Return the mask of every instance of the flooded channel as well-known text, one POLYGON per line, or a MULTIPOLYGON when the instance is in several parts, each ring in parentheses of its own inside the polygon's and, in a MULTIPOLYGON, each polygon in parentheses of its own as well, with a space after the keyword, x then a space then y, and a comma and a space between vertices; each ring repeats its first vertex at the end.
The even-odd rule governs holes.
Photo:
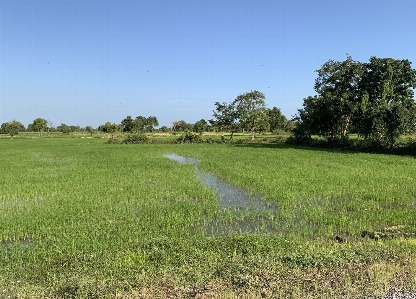
POLYGON ((219 203, 225 213, 232 213, 232 219, 227 219, 215 220, 205 224, 205 231, 209 234, 218 234, 232 232, 249 232, 274 231, 273 223, 276 217, 275 213, 276 209, 275 205, 263 201, 259 195, 251 193, 243 189, 235 187, 211 173, 207 172, 201 172, 198 167, 198 163, 196 159, 191 157, 185 157, 173 154, 166 154, 165 157, 180 163, 187 163, 192 164, 195 168, 197 177, 202 183, 216 192, 219 203))

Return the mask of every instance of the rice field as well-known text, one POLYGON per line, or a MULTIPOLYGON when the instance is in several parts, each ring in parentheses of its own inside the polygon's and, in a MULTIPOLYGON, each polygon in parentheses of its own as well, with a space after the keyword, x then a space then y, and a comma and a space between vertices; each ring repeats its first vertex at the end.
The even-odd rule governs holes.
POLYGON ((185 298, 341 298, 382 295, 393 288, 416 290, 416 162, 414 158, 295 147, 282 144, 147 144, 137 145, 105 144, 103 139, 44 138, 1 140, 0 189, 0 298, 185 298), (203 181, 198 172, 260 199, 265 205, 274 207, 274 211, 250 209, 243 211, 225 207, 217 189, 203 181), (198 163, 198 170, 190 163, 180 163, 167 158, 167 153, 195 159, 198 163))

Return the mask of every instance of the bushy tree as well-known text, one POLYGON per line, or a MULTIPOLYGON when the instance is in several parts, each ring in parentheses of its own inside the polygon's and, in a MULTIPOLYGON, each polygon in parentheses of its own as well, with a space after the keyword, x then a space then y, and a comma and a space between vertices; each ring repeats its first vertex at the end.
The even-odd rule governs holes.
POLYGON ((231 132, 230 140, 238 129, 247 129, 251 134, 253 140, 255 136, 255 132, 265 131, 269 130, 270 123, 265 102, 265 98, 264 94, 255 90, 240 95, 232 102, 228 104, 224 102, 222 104, 218 102, 214 103, 217 109, 213 111, 213 115, 217 120, 210 120, 213 127, 225 129, 231 132))
POLYGON ((238 113, 236 105, 235 106, 233 102, 228 104, 224 102, 224 103, 215 102, 216 109, 213 111, 213 115, 217 120, 210 120, 212 126, 217 128, 221 130, 227 130, 231 132, 230 139, 231 141, 234 133, 240 128, 238 113))
POLYGON ((407 60, 397 60, 390 58, 381 58, 371 57, 369 63, 354 62, 349 55, 344 62, 336 62, 331 60, 324 64, 318 71, 318 77, 315 82, 315 89, 318 95, 304 99, 303 109, 299 109, 296 119, 298 125, 294 132, 299 136, 305 137, 315 134, 332 139, 339 137, 346 137, 352 127, 359 134, 366 138, 384 142, 390 146, 394 144, 400 135, 408 132, 413 128, 415 121, 415 103, 413 90, 416 86, 416 71, 411 68, 411 63, 407 60))
POLYGON ((159 124, 157 118, 154 116, 149 116, 146 120, 146 131, 153 133, 155 127, 159 126, 159 124))
POLYGON ((267 110, 265 102, 265 95, 258 91, 254 90, 240 95, 234 100, 233 104, 235 107, 239 121, 241 126, 249 130, 251 134, 253 141, 255 136, 255 132, 260 130, 262 128, 267 128, 269 119, 267 114, 267 110))
POLYGON ((85 128, 86 132, 88 132, 91 136, 92 137, 94 130, 91 126, 86 126, 85 128))
POLYGON ((12 138, 17 135, 18 135, 19 132, 24 132, 25 130, 25 128, 23 124, 18 121, 14 120, 1 124, 1 131, 6 134, 9 134, 11 137, 12 138))
POLYGON ((200 134, 201 134, 206 131, 207 131, 208 127, 208 124, 206 120, 204 119, 202 119, 198 121, 194 124, 194 131, 200 134))
POLYGON ((118 128, 118 125, 114 123, 106 122, 102 127, 101 125, 99 129, 103 132, 111 134, 111 138, 114 138, 114 133, 117 132, 118 128))
POLYGON ((273 109, 267 109, 267 111, 266 111, 269 121, 269 126, 270 132, 273 132, 277 130, 286 130, 287 125, 287 121, 286 117, 282 114, 280 109, 276 107, 271 108, 273 109))
POLYGON ((121 121, 122 129, 123 132, 127 132, 130 133, 134 131, 135 129, 135 122, 132 118, 131 116, 127 116, 126 118, 121 121))
POLYGON ((31 125, 31 129, 35 131, 38 131, 40 136, 42 136, 43 131, 47 128, 47 120, 42 118, 38 118, 34 120, 31 125))
POLYGON ((61 123, 61 125, 57 127, 57 129, 60 133, 61 132, 65 134, 68 134, 72 132, 72 131, 71 127, 63 123, 61 123))
POLYGON ((170 131, 171 129, 166 126, 162 126, 159 130, 159 132, 166 133, 170 131))
POLYGON ((395 60, 391 58, 381 58, 371 57, 369 62, 364 64, 364 73, 361 84, 362 96, 362 106, 360 118, 357 118, 356 130, 361 135, 367 138, 375 139, 379 141, 383 141, 390 145, 394 144, 399 136, 408 132, 413 129, 416 108, 413 89, 416 88, 416 70, 411 68, 411 62, 407 60, 395 60))
POLYGON ((193 131, 193 125, 185 122, 184 120, 180 120, 178 121, 173 121, 172 124, 172 130, 175 134, 178 132, 182 132, 193 131))

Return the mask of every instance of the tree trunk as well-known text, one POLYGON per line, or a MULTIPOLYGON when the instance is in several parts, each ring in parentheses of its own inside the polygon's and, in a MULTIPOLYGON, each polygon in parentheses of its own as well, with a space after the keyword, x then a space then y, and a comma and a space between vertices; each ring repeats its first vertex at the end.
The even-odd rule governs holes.
POLYGON ((345 137, 347 133, 347 130, 351 120, 351 116, 345 116, 345 122, 342 129, 342 136, 345 137))

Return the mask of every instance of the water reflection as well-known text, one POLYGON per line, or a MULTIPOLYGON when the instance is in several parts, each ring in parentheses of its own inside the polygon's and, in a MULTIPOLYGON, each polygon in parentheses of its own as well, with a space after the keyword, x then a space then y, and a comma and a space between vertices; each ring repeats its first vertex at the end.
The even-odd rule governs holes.
POLYGON ((194 165, 198 178, 207 186, 214 189, 216 191, 220 204, 224 211, 231 211, 235 219, 227 221, 225 220, 215 220, 205 225, 205 231, 209 234, 215 234, 231 232, 249 232, 270 231, 274 230, 273 226, 275 215, 276 206, 272 204, 264 202, 259 195, 250 193, 246 190, 232 186, 223 180, 210 173, 200 171, 198 167, 198 163, 196 159, 191 157, 185 157, 173 154, 166 154, 165 157, 180 163, 189 163, 194 165))
POLYGON ((237 211, 260 211, 258 212, 274 211, 275 209, 274 205, 268 204, 262 200, 258 195, 249 193, 245 190, 234 187, 210 173, 198 173, 199 179, 207 186, 214 188, 217 193, 218 194, 221 206, 226 209, 231 209, 237 211))

